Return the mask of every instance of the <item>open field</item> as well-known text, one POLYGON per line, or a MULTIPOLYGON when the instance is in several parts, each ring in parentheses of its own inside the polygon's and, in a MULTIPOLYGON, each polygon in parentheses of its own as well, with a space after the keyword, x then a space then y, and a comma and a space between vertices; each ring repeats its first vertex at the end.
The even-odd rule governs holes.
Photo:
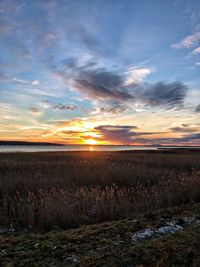
POLYGON ((171 207, 200 201, 200 152, 196 151, 138 151, 116 152, 76 152, 42 153, 0 153, 0 226, 5 227, 10 226, 17 230, 40 231, 47 231, 57 229, 66 229, 82 225, 126 218, 135 214, 151 212, 157 209, 171 207))
POLYGON ((168 266, 179 267, 200 266, 200 158, 200 151, 179 150, 163 151, 92 152, 24 153, 0 153, 0 264, 7 267, 22 266, 55 266, 113 266, 162 267, 168 266))

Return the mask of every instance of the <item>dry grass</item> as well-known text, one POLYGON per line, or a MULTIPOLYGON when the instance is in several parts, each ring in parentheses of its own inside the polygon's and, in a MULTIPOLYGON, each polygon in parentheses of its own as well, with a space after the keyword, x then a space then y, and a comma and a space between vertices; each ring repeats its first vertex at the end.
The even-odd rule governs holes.
POLYGON ((150 212, 156 209, 170 207, 187 203, 199 202, 200 198, 200 153, 192 151, 176 153, 172 151, 158 152, 76 152, 42 153, 0 153, 0 225, 6 225, 10 224, 20 228, 28 228, 32 230, 51 230, 59 227, 64 229, 78 226, 82 224, 88 224, 124 218, 136 213, 150 212))

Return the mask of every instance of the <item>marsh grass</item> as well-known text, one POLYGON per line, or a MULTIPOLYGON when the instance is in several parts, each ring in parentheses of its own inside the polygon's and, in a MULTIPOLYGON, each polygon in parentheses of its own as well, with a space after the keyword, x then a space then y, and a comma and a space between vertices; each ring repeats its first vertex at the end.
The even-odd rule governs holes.
POLYGON ((136 213, 150 212, 160 208, 165 208, 200 201, 200 152, 176 152, 171 151, 161 152, 87 152, 31 153, 0 153, 0 225, 4 226, 12 224, 16 228, 25 228, 34 231, 47 231, 60 228, 65 229, 72 227, 77 227, 83 224, 89 224, 125 218, 136 213))

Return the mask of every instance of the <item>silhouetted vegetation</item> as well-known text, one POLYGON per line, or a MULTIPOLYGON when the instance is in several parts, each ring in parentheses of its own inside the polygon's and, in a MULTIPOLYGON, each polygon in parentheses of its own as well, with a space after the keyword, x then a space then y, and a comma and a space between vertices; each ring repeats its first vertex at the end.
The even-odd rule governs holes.
POLYGON ((65 229, 72 227, 77 227, 83 224, 89 224, 112 220, 122 219, 140 213, 151 212, 157 209, 171 207, 188 203, 200 202, 200 152, 196 151, 132 151, 134 152, 82 152, 36 153, 0 153, 0 226, 13 225, 15 229, 29 229, 35 231, 47 231, 60 228, 65 229))

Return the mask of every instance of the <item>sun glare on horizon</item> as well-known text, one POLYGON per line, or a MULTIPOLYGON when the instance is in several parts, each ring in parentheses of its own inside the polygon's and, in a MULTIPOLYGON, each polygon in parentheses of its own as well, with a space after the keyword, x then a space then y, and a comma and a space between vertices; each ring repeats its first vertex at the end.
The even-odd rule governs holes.
POLYGON ((97 143, 98 142, 93 139, 87 139, 86 141, 85 139, 85 144, 90 145, 96 145, 97 143))

